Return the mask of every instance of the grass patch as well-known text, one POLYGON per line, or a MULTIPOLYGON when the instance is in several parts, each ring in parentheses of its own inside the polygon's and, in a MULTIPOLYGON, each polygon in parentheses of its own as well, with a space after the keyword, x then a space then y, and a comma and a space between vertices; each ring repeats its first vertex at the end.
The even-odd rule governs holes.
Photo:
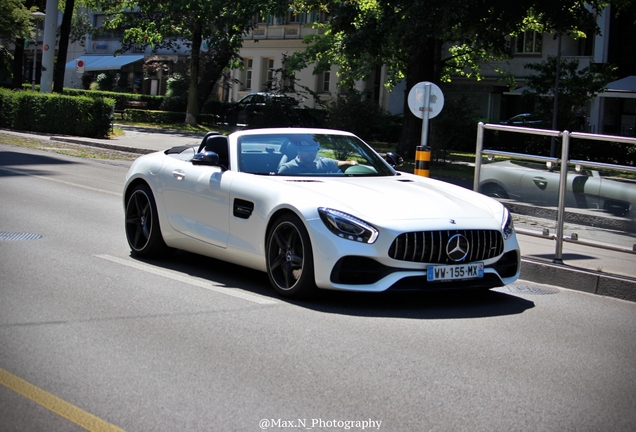
POLYGON ((150 129, 165 130, 173 130, 185 132, 199 133, 204 134, 210 131, 217 131, 223 134, 227 134, 234 132, 235 128, 217 124, 209 124, 203 123, 195 126, 182 123, 172 123, 166 124, 148 123, 134 122, 123 120, 118 120, 116 123, 118 124, 137 127, 142 127, 150 129))
POLYGON ((29 138, 1 133, 0 131, 0 143, 14 146, 27 148, 75 157, 93 159, 133 161, 140 156, 138 154, 128 153, 120 151, 67 143, 63 143, 49 140, 29 138))

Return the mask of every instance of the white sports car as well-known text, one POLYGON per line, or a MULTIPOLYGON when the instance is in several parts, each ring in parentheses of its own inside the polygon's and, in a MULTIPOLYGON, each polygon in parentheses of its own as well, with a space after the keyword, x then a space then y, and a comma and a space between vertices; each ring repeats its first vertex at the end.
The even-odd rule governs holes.
POLYGON ((321 129, 281 128, 245 130, 226 136, 211 132, 204 137, 200 145, 192 147, 177 147, 137 158, 128 172, 124 191, 125 231, 133 254, 144 257, 157 256, 176 248, 234 263, 266 272, 274 288, 285 297, 302 297, 313 293, 316 288, 376 292, 391 290, 433 290, 455 288, 493 288, 513 282, 519 277, 520 252, 509 211, 494 199, 447 183, 396 171, 400 157, 390 153, 383 158, 359 138, 348 132, 321 129))

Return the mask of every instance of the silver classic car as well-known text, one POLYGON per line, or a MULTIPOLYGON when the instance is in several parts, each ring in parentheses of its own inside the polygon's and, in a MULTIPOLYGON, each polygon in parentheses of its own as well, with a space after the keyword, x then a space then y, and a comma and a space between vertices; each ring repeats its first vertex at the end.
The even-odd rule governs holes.
MULTIPOLYGON (((544 164, 534 162, 504 161, 482 165, 479 191, 489 196, 504 199, 510 199, 538 206, 556 207, 558 203, 560 173, 560 169, 550 169, 544 164)), ((612 178, 604 177, 598 171, 584 170, 572 170, 568 172, 567 183, 566 206, 575 208, 600 210, 612 215, 629 218, 636 219, 636 181, 628 179, 612 178)))

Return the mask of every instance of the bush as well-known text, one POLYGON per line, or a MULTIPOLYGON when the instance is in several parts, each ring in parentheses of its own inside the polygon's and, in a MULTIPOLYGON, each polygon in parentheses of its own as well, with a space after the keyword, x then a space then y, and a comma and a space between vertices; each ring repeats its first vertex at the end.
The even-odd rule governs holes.
MULTIPOLYGON (((124 119, 135 122, 148 123, 168 124, 169 123, 184 123, 185 117, 185 112, 178 112, 156 111, 137 109, 126 109, 124 112, 124 119)), ((217 117, 213 115, 199 114, 196 119, 200 123, 213 123, 217 121, 217 117)))
POLYGON ((113 89, 113 78, 110 74, 102 73, 97 76, 95 83, 97 88, 93 88, 93 85, 91 85, 91 89, 94 90, 109 91, 113 89))
POLYGON ((64 95, 73 96, 83 96, 93 98, 110 98, 116 100, 116 110, 123 110, 125 101, 138 101, 147 103, 147 108, 151 110, 158 110, 166 97, 162 96, 155 96, 139 94, 124 93, 105 91, 84 90, 82 89, 64 88, 63 93, 64 95))
POLYGON ((216 115, 221 118, 223 118, 228 110, 233 104, 229 102, 223 102, 215 100, 210 99, 204 103, 204 104, 201 108, 201 113, 206 114, 212 114, 216 115))
POLYGON ((162 111, 181 112, 185 113, 187 109, 187 98, 180 96, 175 97, 165 97, 162 102, 159 108, 162 111))
POLYGON ((109 98, 99 98, 73 97, 55 94, 45 94, 33 92, 16 92, 8 90, 0 89, 0 127, 19 130, 100 138, 107 136, 110 131, 113 108, 115 101, 109 98))
POLYGON ((401 116, 397 116, 389 113, 383 110, 374 102, 367 99, 364 93, 352 89, 344 96, 338 96, 335 101, 327 105, 327 113, 326 126, 335 129, 350 131, 366 141, 397 142, 399 138, 401 128, 402 120, 401 116))
POLYGON ((169 98, 175 97, 179 97, 187 99, 189 84, 187 77, 178 73, 174 73, 169 79, 168 77, 166 84, 167 88, 165 96, 169 98))
POLYGON ((443 109, 438 116, 430 120, 429 139, 430 144, 433 149, 435 159, 445 160, 447 151, 452 150, 471 152, 475 151, 476 142, 477 120, 476 121, 477 111, 476 107, 471 104, 466 96, 462 96, 459 100, 446 100, 443 109))

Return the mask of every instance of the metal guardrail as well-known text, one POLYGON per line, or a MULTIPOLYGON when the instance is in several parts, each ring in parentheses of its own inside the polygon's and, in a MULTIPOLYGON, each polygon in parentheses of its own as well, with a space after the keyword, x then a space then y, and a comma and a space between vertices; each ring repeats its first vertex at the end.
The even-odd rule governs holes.
POLYGON ((562 263, 563 255, 563 242, 569 242, 626 253, 636 254, 636 244, 632 249, 591 241, 580 240, 576 234, 569 237, 564 236, 565 197, 567 190, 567 183, 568 165, 572 165, 599 169, 629 172, 636 172, 636 167, 595 162, 591 161, 569 160, 570 141, 572 138, 598 141, 615 142, 636 145, 636 138, 563 131, 530 128, 504 125, 488 124, 480 122, 478 126, 475 162, 475 172, 473 190, 479 192, 482 159, 484 155, 491 157, 499 156, 540 162, 551 163, 556 166, 560 164, 560 172, 556 234, 550 234, 547 229, 540 233, 528 230, 516 230, 520 233, 527 235, 555 240, 556 244, 554 262, 562 263), (483 149, 484 133, 485 129, 559 138, 562 140, 562 149, 560 158, 483 149))

